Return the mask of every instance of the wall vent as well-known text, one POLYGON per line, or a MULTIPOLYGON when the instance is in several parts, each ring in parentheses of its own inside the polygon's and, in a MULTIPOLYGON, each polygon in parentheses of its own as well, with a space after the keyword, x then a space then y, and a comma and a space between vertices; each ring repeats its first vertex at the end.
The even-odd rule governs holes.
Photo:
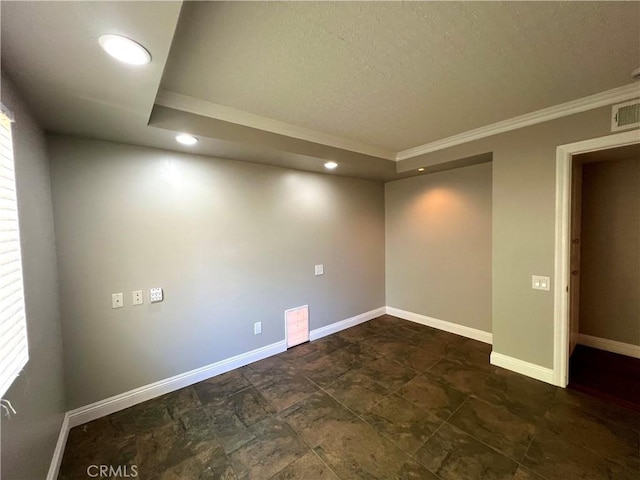
POLYGON ((639 127, 640 127, 640 99, 630 101, 612 106, 612 131, 616 131, 639 127))
POLYGON ((285 311, 285 323, 286 333, 287 349, 308 341, 309 341, 309 313, 308 306, 303 306, 285 311))

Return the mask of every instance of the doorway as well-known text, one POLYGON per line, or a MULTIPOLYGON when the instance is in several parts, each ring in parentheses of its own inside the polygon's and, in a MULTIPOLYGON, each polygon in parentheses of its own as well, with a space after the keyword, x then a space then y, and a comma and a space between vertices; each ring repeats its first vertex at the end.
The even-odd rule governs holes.
POLYGON ((580 221, 571 222, 573 217, 583 218, 571 208, 581 197, 581 186, 579 180, 574 184, 574 179, 580 171, 580 162, 573 160, 580 155, 640 144, 640 130, 625 132, 557 147, 556 172, 556 225, 554 301, 554 384, 565 388, 569 382, 569 364, 570 354, 574 352, 579 340, 580 270, 574 266, 580 263, 580 236, 576 237, 576 229, 580 230, 580 221), (572 320, 572 313, 576 314, 572 320))
POLYGON ((572 161, 570 272, 569 299, 570 337, 568 387, 621 405, 640 410, 640 143, 574 155, 572 161))

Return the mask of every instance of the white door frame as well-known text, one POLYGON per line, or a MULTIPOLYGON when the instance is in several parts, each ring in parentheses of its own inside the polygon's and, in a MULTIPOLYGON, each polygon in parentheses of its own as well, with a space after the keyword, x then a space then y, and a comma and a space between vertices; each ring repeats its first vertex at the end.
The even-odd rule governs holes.
POLYGON ((630 131, 606 136, 559 146, 557 147, 556 162, 556 192, 555 265, 554 298, 554 384, 564 388, 568 382, 569 318, 569 300, 568 289, 570 278, 570 236, 572 168, 573 155, 640 143, 640 129, 630 131))

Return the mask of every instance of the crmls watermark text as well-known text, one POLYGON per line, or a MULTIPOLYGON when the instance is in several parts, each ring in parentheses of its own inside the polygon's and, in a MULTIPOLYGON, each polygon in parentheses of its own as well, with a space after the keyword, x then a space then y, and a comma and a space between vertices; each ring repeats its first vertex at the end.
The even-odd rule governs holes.
POLYGON ((107 465, 90 465, 87 469, 87 475, 92 478, 134 478, 138 477, 138 469, 137 465, 121 465, 117 466, 107 465))

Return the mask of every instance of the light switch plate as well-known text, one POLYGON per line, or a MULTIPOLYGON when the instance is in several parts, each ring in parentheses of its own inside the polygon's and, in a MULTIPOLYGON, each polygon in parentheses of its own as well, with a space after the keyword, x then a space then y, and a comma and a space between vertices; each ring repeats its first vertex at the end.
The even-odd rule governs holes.
POLYGON ((121 308, 124 306, 123 299, 123 293, 115 293, 113 294, 112 295, 112 308, 121 308))
POLYGON ((155 303, 162 302, 163 300, 163 292, 162 288, 158 287, 156 287, 150 289, 150 301, 151 303, 155 303))
POLYGON ((320 265, 315 265, 315 274, 316 276, 323 275, 324 273, 324 269, 323 264, 318 264, 320 265))
POLYGON ((142 289, 137 291, 133 291, 132 294, 132 305, 138 305, 143 304, 143 293, 142 289))
POLYGON ((533 275, 532 278, 532 289, 534 289, 548 291, 550 290, 550 277, 533 275))
POLYGON ((261 322, 255 322, 254 325, 254 335, 257 335, 262 333, 262 326, 261 322))

